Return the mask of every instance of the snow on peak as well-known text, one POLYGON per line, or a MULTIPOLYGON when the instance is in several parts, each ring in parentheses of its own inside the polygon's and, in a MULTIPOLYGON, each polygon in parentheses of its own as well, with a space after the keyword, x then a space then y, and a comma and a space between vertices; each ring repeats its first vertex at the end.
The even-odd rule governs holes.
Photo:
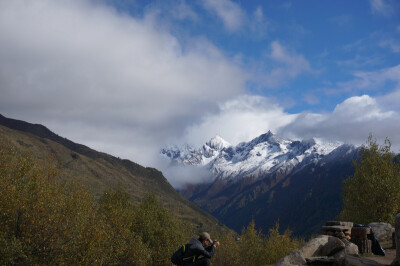
POLYGON ((261 177, 266 174, 273 173, 277 171, 291 171, 296 165, 304 165, 317 162, 327 155, 341 146, 341 143, 326 143, 317 139, 312 139, 297 141, 279 138, 270 131, 259 136, 248 142, 242 142, 235 146, 233 146, 218 135, 211 139, 199 149, 195 149, 191 147, 185 147, 180 152, 175 149, 171 150, 163 149, 162 153, 168 157, 173 162, 184 165, 190 165, 207 168, 214 174, 215 178, 219 178, 227 180, 237 180, 245 176, 261 177))
POLYGON ((208 146, 216 150, 222 150, 223 148, 227 148, 232 145, 217 134, 216 136, 209 140, 206 144, 208 146))

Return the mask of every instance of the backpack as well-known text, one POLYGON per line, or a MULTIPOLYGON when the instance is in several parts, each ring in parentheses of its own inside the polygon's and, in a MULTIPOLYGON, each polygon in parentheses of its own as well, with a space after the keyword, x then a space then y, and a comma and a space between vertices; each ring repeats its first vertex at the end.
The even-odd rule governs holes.
POLYGON ((176 265, 182 264, 184 260, 184 256, 186 252, 189 245, 190 244, 185 244, 187 245, 182 245, 178 250, 174 252, 171 258, 171 262, 176 265))

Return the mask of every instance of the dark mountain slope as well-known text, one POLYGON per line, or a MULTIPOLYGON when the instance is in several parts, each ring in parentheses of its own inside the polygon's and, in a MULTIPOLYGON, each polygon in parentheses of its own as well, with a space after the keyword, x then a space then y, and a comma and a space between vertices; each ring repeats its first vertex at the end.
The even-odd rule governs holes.
POLYGON ((174 189, 168 182, 161 172, 153 168, 143 167, 135 163, 128 160, 123 160, 104 153, 98 152, 83 145, 75 143, 52 132, 44 126, 36 124, 32 124, 18 120, 10 119, 0 115, 0 138, 11 142, 18 150, 27 151, 32 154, 40 160, 47 160, 51 157, 54 157, 62 171, 60 179, 65 180, 73 178, 78 179, 91 190, 95 197, 99 197, 105 189, 122 187, 130 194, 135 201, 139 201, 148 193, 152 193, 156 194, 164 205, 183 219, 190 221, 194 227, 205 227, 211 231, 228 230, 223 226, 213 217, 193 204, 177 193, 174 189))

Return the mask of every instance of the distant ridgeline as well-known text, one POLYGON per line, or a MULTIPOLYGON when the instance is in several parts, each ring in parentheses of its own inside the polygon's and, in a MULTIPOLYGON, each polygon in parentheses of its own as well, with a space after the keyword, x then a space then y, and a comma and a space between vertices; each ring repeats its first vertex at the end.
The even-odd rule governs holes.
POLYGON ((233 146, 218 136, 210 140, 199 149, 186 145, 182 147, 172 146, 162 149, 161 154, 169 158, 173 165, 191 166, 207 169, 212 177, 212 182, 206 183, 188 184, 178 191, 184 196, 202 208, 208 211, 227 225, 239 232, 253 219, 256 225, 266 233, 278 221, 282 230, 289 228, 296 236, 307 236, 320 233, 320 229, 325 221, 337 219, 342 207, 341 193, 342 189, 342 181, 355 173, 351 161, 359 159, 359 148, 352 145, 336 143, 325 143, 314 140, 294 141, 280 138, 269 132, 249 141, 233 146))

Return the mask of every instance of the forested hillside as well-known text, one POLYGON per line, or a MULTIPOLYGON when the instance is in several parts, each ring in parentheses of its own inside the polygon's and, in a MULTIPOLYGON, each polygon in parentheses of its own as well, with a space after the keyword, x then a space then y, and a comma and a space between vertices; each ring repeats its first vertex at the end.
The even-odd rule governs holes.
POLYGON ((149 193, 154 193, 167 209, 171 211, 177 217, 189 222, 195 228, 208 228, 207 230, 218 232, 228 230, 218 220, 188 201, 176 192, 159 170, 152 168, 146 168, 128 160, 120 159, 104 153, 99 152, 61 137, 52 132, 44 126, 7 118, 0 115, 0 137, 8 142, 19 152, 27 152, 40 161, 45 162, 52 158, 60 172, 56 179, 63 181, 78 180, 98 199, 103 195, 104 191, 111 189, 115 190, 121 187, 128 193, 134 202, 138 203, 149 193))

